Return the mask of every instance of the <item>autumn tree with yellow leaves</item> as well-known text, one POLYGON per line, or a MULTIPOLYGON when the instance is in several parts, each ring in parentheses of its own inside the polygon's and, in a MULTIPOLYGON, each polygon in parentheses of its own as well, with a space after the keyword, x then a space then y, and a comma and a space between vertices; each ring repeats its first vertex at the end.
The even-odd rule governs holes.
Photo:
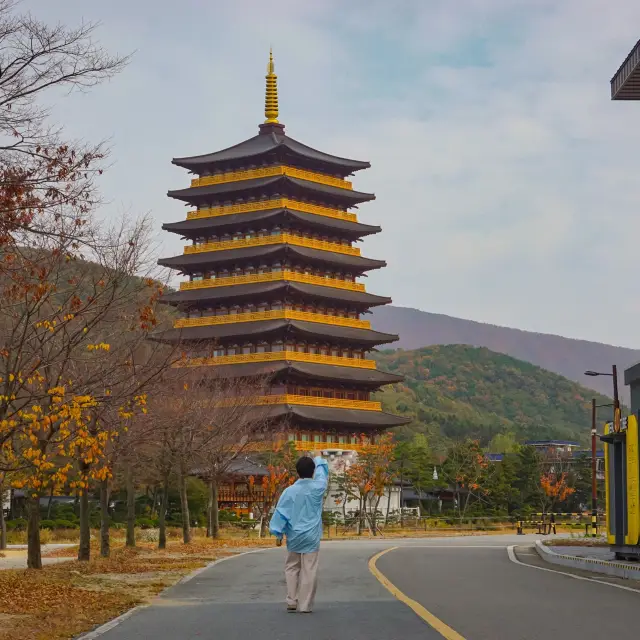
POLYGON ((42 101, 50 90, 92 86, 122 70, 127 58, 109 56, 93 40, 95 25, 84 23, 80 27, 48 26, 30 15, 20 15, 12 0, 0 0, 0 66, 0 225, 0 469, 12 486, 25 489, 28 500, 28 567, 40 568, 39 496, 64 486, 77 489, 81 496, 81 559, 88 557, 87 493, 89 482, 106 478, 111 472, 104 453, 132 415, 145 410, 146 386, 171 362, 165 346, 161 358, 144 354, 143 343, 157 324, 156 307, 161 288, 148 271, 149 221, 144 219, 107 226, 95 214, 100 203, 95 180, 101 173, 106 152, 103 146, 66 141, 61 130, 52 125, 42 101))

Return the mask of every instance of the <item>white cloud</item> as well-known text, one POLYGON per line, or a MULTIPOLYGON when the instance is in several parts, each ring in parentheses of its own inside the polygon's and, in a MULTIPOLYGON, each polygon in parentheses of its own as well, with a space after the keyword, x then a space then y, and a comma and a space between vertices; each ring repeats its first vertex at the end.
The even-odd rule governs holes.
MULTIPOLYGON (((366 240, 364 253, 389 260, 388 269, 370 275, 368 289, 390 295, 399 304, 495 323, 638 347, 635 269, 636 236, 640 230, 636 209, 640 191, 636 179, 640 105, 610 102, 608 81, 640 35, 640 6, 624 0, 434 0, 318 2, 240 0, 229 4, 189 0, 164 6, 145 0, 138 3, 34 0, 24 4, 38 14, 72 23, 82 17, 103 20, 99 36, 107 47, 122 52, 138 50, 124 74, 91 93, 60 104, 57 114, 75 135, 112 139, 115 166, 104 178, 104 189, 115 210, 152 211, 159 223, 183 217, 184 207, 165 198, 166 190, 187 184, 187 175, 170 165, 170 158, 226 147, 254 134, 261 115, 265 65, 269 44, 274 46, 280 85, 282 119, 293 137, 332 153, 371 160, 374 168, 355 177, 355 188, 376 191, 377 201, 360 207, 360 219, 383 225, 383 234, 366 240)), ((163 237, 164 255, 182 250, 179 238, 163 237)))

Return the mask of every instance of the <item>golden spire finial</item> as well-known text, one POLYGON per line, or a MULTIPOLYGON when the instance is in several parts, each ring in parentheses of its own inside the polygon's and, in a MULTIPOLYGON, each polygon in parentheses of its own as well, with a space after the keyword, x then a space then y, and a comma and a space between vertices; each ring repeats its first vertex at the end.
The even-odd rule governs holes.
POLYGON ((270 49, 269 63, 267 68, 266 83, 265 111, 266 123, 270 124, 279 122, 277 118, 279 114, 278 104, 277 83, 277 76, 274 72, 274 65, 272 49, 270 49))

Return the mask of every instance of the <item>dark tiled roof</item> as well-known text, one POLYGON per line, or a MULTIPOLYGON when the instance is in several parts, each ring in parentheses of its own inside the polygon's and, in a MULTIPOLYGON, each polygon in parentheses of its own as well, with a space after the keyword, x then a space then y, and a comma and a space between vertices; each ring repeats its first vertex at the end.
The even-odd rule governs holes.
POLYGON ((273 376, 280 379, 295 377, 325 381, 336 381, 365 385, 375 388, 384 385, 402 381, 403 377, 374 369, 363 369, 351 367, 342 367, 335 365, 280 361, 262 363, 254 362, 224 365, 218 365, 225 377, 246 377, 273 376))
MULTIPOLYGON (((409 423, 410 419, 382 412, 362 410, 294 405, 275 405, 269 409, 269 417, 274 418, 279 418, 287 416, 293 416, 299 421, 311 423, 319 423, 323 425, 342 425, 355 431, 380 428, 388 428, 409 423)), ((310 446, 314 445, 310 441, 310 446)))
POLYGON ((259 295, 276 294, 283 296, 290 292, 302 294, 311 299, 318 299, 364 305, 368 307, 392 303, 390 298, 357 291, 286 281, 277 281, 269 282, 206 288, 172 292, 161 297, 160 302, 176 305, 204 303, 210 301, 218 303, 224 300, 237 300, 254 298, 259 295))
POLYGON ((195 341, 220 339, 247 336, 266 336, 285 332, 290 336, 302 336, 317 339, 325 338, 348 342, 357 345, 373 346, 393 342, 399 339, 397 335, 382 333, 373 330, 285 319, 271 320, 204 326, 169 330, 156 335, 155 339, 162 341, 171 342, 181 340, 186 341, 191 340, 195 341))
POLYGON ((231 147, 215 152, 197 156, 174 158, 171 163, 194 171, 199 167, 208 166, 246 158, 255 158, 280 148, 284 148, 291 153, 310 160, 331 165, 349 172, 360 170, 371 167, 369 162, 349 159, 331 155, 312 148, 284 134, 283 128, 274 128, 269 132, 264 132, 231 147))
POLYGON ((329 251, 298 246, 294 244, 282 243, 278 244, 186 254, 171 257, 158 259, 158 264, 169 268, 191 270, 215 265, 234 264, 268 256, 274 259, 289 256, 297 257, 316 265, 329 265, 353 269, 362 272, 387 266, 385 261, 329 251))
POLYGON ((362 237, 380 232, 381 228, 375 225, 370 225, 287 209, 270 209, 270 210, 242 213, 206 218, 198 218, 171 223, 166 223, 162 225, 163 230, 188 236, 194 236, 204 231, 211 230, 223 230, 231 231, 240 226, 244 227, 258 222, 269 221, 276 224, 285 221, 299 222, 310 226, 351 235, 355 238, 362 237))
POLYGON ((347 202, 350 206, 359 203, 374 200, 376 195, 318 183, 288 176, 283 175, 271 177, 260 178, 181 189, 169 191, 167 196, 195 204, 206 201, 209 197, 237 193, 249 194, 253 191, 262 190, 268 187, 277 188, 278 193, 285 195, 305 192, 319 194, 339 202, 347 202))

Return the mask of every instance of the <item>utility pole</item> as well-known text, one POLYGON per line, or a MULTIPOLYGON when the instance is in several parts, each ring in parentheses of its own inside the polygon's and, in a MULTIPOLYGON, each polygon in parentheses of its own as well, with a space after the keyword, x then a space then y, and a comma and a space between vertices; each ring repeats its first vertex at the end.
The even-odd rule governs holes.
POLYGON ((596 417, 597 409, 596 400, 594 397, 592 401, 591 448, 592 478, 592 504, 591 527, 591 536, 595 538, 597 534, 597 471, 596 448, 597 432, 596 417))

